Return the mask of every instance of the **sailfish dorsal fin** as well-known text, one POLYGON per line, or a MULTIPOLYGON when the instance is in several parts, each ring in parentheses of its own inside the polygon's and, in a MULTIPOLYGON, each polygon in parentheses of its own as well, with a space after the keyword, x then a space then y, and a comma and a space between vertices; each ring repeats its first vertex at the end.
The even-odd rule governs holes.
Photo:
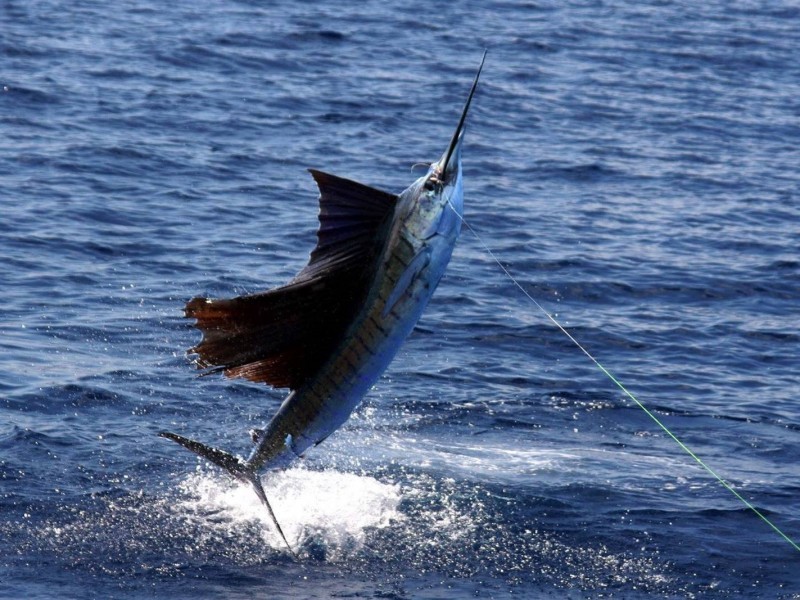
POLYGON ((396 204, 397 196, 351 180, 317 170, 308 169, 320 189, 317 239, 317 245, 311 254, 308 266, 298 274, 298 278, 340 265, 351 260, 355 257, 363 258, 363 253, 371 248, 372 242, 396 204))
POLYGON ((319 226, 316 245, 305 268, 288 284, 265 292, 228 299, 193 298, 185 307, 185 316, 196 319, 196 327, 204 333, 201 342, 189 351, 197 354, 197 367, 279 387, 295 389, 316 372, 336 347, 363 302, 376 267, 375 263, 386 242, 389 221, 398 196, 343 178, 314 170, 310 170, 320 190, 319 226))

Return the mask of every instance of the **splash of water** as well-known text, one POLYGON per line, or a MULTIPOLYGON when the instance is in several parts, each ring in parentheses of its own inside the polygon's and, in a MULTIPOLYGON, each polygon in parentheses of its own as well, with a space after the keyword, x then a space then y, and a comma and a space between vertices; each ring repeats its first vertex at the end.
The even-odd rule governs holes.
MULTIPOLYGON (((385 528, 403 518, 399 510, 401 494, 399 485, 381 482, 371 477, 336 471, 312 471, 300 467, 267 475, 264 479, 265 490, 288 539, 296 547, 301 548, 313 545, 323 547, 329 560, 343 553, 349 554, 363 547, 367 533, 371 530, 385 528)), ((182 481, 180 488, 182 495, 174 508, 188 519, 204 519, 219 534, 240 530, 255 523, 264 543, 274 550, 283 551, 284 545, 263 507, 250 487, 199 470, 182 481)))

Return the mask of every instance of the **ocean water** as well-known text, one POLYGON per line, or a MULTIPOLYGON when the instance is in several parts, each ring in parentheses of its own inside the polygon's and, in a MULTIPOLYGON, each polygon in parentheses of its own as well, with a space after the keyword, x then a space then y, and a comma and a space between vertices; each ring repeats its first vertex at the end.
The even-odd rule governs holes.
POLYGON ((315 240, 317 191, 305 169, 312 166, 398 193, 416 177, 411 165, 438 159, 449 139, 484 47, 490 50, 469 120, 464 152, 466 219, 524 287, 701 458, 795 541, 800 540, 800 65, 797 38, 800 10, 795 2, 718 1, 365 3, 8 0, 0 10, 0 598, 64 598, 800 598, 800 553, 703 470, 595 367, 506 277, 474 236, 465 231, 432 303, 397 358, 348 424, 289 471, 265 475, 267 493, 302 562, 291 560, 253 493, 156 434, 165 428, 246 455, 249 429, 265 423, 285 396, 281 390, 218 377, 199 378, 186 352, 200 337, 181 309, 192 295, 230 296, 278 286, 302 268, 315 240))

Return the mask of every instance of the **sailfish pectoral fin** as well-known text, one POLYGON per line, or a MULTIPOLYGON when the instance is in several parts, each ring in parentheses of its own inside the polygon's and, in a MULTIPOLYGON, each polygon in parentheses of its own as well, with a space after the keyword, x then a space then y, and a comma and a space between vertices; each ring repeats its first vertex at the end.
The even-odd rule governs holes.
POLYGON ((290 553, 298 561, 299 557, 289 543, 268 500, 258 475, 241 459, 229 453, 173 433, 164 431, 159 433, 159 436, 173 441, 222 468, 239 481, 250 483, 259 499, 266 508, 273 523, 290 553))

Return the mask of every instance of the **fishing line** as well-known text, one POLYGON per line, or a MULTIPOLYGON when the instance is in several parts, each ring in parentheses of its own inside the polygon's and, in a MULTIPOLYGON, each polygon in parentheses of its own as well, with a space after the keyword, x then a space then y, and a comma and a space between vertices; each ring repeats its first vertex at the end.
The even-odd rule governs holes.
POLYGON ((786 534, 764 514, 743 496, 705 462, 680 439, 606 368, 558 321, 528 292, 502 263, 474 229, 448 201, 450 207, 469 230, 487 253, 517 288, 585 355, 628 397, 696 462, 700 466, 755 514, 775 532, 800 552, 800 546, 786 534))

